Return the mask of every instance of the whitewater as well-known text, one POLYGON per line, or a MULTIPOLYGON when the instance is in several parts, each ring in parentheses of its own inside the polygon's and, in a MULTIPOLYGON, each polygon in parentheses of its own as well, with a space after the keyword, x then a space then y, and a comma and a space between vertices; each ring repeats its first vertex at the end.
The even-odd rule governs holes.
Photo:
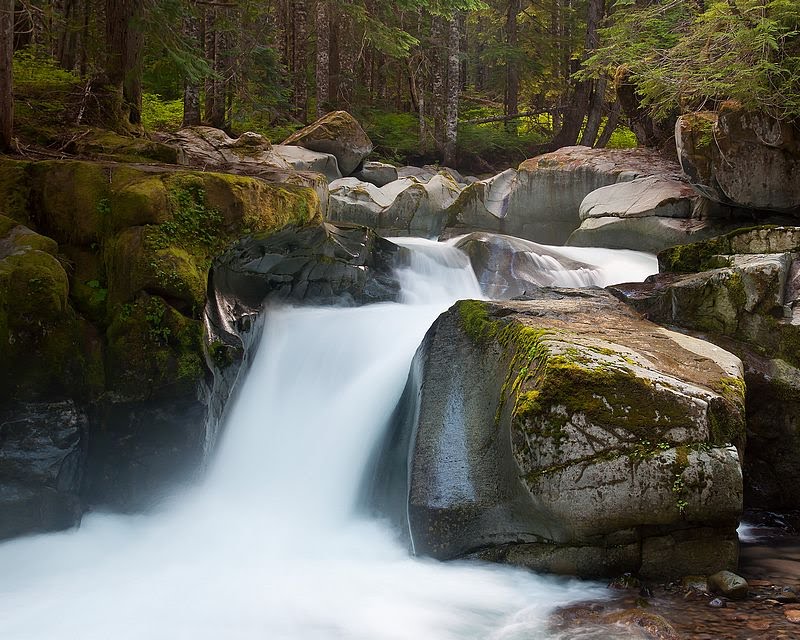
MULTIPOLYGON (((358 502, 366 466, 403 391, 415 351, 434 319, 458 299, 482 297, 467 259, 449 244, 402 240, 412 251, 412 262, 400 272, 402 301, 356 308, 271 307, 263 315, 263 328, 258 349, 227 419, 223 437, 206 472, 193 488, 175 493, 143 515, 89 514, 78 530, 20 538, 0 544, 0 637, 4 640, 378 640, 523 639, 549 638, 546 619, 556 607, 580 600, 606 597, 601 585, 537 575, 519 569, 479 563, 434 561, 410 556, 406 545, 388 524, 366 513, 358 502)), ((570 249, 569 257, 599 264, 591 284, 603 286, 614 280, 640 280, 657 269, 653 257, 639 254, 570 249)), ((564 285, 575 283, 575 273, 564 273, 564 285)))

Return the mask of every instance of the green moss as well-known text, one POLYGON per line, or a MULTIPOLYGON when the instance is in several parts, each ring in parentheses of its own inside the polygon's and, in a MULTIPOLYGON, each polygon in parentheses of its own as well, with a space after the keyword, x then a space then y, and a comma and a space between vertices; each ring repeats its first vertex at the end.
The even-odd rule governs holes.
POLYGON ((143 295, 125 309, 124 314, 121 307, 107 330, 108 352, 108 383, 113 390, 131 398, 159 397, 178 392, 189 392, 195 388, 203 374, 201 338, 202 334, 202 323, 185 317, 159 297, 143 295))
POLYGON ((30 178, 28 172, 30 163, 0 157, 0 215, 4 215, 18 222, 29 225, 30 199, 31 195, 30 178))

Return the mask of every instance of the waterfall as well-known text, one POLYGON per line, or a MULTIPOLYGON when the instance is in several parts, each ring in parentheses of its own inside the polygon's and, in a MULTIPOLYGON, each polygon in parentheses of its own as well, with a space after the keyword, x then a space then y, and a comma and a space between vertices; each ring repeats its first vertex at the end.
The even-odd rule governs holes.
POLYGON ((13 540, 0 545, 0 636, 5 640, 322 640, 495 639, 546 638, 546 619, 554 607, 585 598, 602 598, 605 590, 594 584, 539 576, 513 568, 466 562, 443 563, 411 557, 388 525, 361 514, 356 505, 365 465, 403 391, 414 352, 435 317, 459 298, 481 296, 467 260, 452 247, 403 240, 413 251, 409 265, 400 272, 404 302, 356 308, 269 308, 260 345, 232 412, 215 459, 200 485, 171 498, 149 515, 92 514, 86 517, 80 529, 13 540))

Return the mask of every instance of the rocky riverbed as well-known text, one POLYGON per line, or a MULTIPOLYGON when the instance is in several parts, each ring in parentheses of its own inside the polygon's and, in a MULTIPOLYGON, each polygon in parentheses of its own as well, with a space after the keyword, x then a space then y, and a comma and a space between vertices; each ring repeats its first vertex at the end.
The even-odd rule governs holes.
POLYGON ((614 580, 608 587, 617 593, 609 601, 583 603, 560 610, 552 618, 552 626, 562 630, 564 640, 587 640, 630 637, 645 640, 790 640, 800 636, 800 511, 780 515, 754 511, 746 513, 747 524, 741 530, 742 536, 738 574, 747 580, 749 590, 746 599, 735 600, 722 597, 703 588, 702 580, 694 579, 655 585, 643 584, 634 578, 614 580))

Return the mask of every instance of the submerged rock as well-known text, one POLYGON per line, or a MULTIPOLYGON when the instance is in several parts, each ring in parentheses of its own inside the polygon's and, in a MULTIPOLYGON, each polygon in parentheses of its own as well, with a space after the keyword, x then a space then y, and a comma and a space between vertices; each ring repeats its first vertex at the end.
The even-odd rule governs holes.
MULTIPOLYGON (((406 519, 415 552, 445 559, 472 556, 566 574, 596 576, 635 571, 646 577, 680 576, 736 566, 736 528, 741 510, 741 470, 737 448, 744 439, 743 390, 740 360, 715 346, 650 324, 603 292, 545 289, 533 299, 503 303, 459 302, 435 322, 418 352, 407 396, 417 399, 416 407, 395 423, 383 456, 388 468, 407 442, 406 519)), ((385 474, 402 479, 403 472, 387 468, 385 474)))
POLYGON ((474 232, 463 237, 456 242, 455 246, 467 254, 484 294, 491 299, 510 299, 536 290, 541 287, 558 286, 586 287, 592 285, 597 274, 597 267, 568 258, 552 247, 548 247, 514 237, 482 232, 474 232))

